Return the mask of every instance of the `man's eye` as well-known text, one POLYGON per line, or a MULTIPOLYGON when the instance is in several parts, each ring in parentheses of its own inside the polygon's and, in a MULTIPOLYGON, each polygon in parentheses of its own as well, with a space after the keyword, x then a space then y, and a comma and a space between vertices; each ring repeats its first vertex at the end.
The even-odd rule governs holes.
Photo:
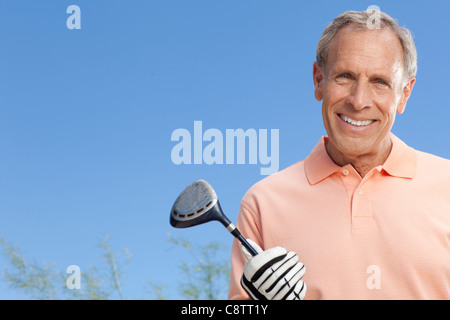
POLYGON ((381 79, 380 79, 375 82, 378 84, 383 85, 387 85, 387 82, 381 79))
POLYGON ((340 77, 338 78, 347 79, 350 77, 346 74, 342 74, 338 76, 340 77))

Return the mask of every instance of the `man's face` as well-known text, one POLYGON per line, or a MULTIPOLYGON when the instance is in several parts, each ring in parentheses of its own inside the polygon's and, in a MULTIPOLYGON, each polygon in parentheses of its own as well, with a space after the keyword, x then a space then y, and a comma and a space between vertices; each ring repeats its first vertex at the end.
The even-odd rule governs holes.
POLYGON ((333 40, 329 49, 327 62, 322 70, 315 62, 313 70, 316 100, 323 101, 322 106, 323 122, 329 138, 327 150, 342 160, 355 159, 362 156, 383 153, 389 154, 391 145, 389 134, 393 125, 396 114, 403 112, 415 81, 414 77, 405 82, 403 75, 403 54, 401 44, 394 32, 387 28, 368 30, 356 30, 350 25, 340 30, 333 40))

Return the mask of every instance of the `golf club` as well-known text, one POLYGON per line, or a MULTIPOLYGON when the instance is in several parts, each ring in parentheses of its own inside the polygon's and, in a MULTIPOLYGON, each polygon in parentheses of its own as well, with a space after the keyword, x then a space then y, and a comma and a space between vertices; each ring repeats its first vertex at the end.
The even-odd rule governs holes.
POLYGON ((214 190, 209 183, 204 180, 197 180, 185 188, 180 194, 172 206, 170 217, 170 224, 176 228, 187 228, 215 220, 223 224, 231 234, 239 240, 242 244, 254 257, 257 253, 253 247, 247 242, 233 223, 227 218, 223 212, 216 194, 214 190))

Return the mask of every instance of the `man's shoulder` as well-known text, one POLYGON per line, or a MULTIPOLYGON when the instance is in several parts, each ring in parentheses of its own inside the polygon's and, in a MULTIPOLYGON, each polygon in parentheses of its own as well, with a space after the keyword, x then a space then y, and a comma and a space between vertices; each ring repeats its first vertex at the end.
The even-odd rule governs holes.
POLYGON ((433 175, 442 178, 450 179, 450 160, 433 154, 422 151, 416 150, 417 158, 417 174, 423 174, 428 176, 433 175))
POLYGON ((417 158, 419 167, 442 169, 447 169, 449 174, 450 172, 450 160, 433 154, 418 150, 416 150, 417 158))
POLYGON ((256 196, 266 196, 275 192, 278 193, 284 189, 291 188, 294 184, 300 186, 304 183, 308 183, 305 175, 304 164, 304 160, 301 160, 275 173, 260 180, 251 186, 243 198, 246 199, 256 196))

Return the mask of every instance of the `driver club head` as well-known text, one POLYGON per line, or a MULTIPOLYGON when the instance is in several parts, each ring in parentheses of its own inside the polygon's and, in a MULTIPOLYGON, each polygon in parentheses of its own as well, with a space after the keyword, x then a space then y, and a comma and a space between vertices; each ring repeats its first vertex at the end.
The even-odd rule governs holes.
POLYGON ((254 256, 258 254, 258 253, 247 241, 240 233, 239 231, 224 214, 221 207, 216 193, 209 183, 204 180, 197 180, 185 188, 180 194, 174 203, 171 210, 170 217, 170 224, 176 228, 186 228, 213 221, 218 221, 223 224, 232 235, 239 240, 246 249, 254 256))
POLYGON ((209 222, 214 220, 222 223, 226 228, 231 222, 224 214, 221 208, 217 195, 214 190, 208 182, 204 180, 197 180, 185 188, 179 195, 172 207, 170 217, 170 224, 176 228, 186 228, 209 222))

